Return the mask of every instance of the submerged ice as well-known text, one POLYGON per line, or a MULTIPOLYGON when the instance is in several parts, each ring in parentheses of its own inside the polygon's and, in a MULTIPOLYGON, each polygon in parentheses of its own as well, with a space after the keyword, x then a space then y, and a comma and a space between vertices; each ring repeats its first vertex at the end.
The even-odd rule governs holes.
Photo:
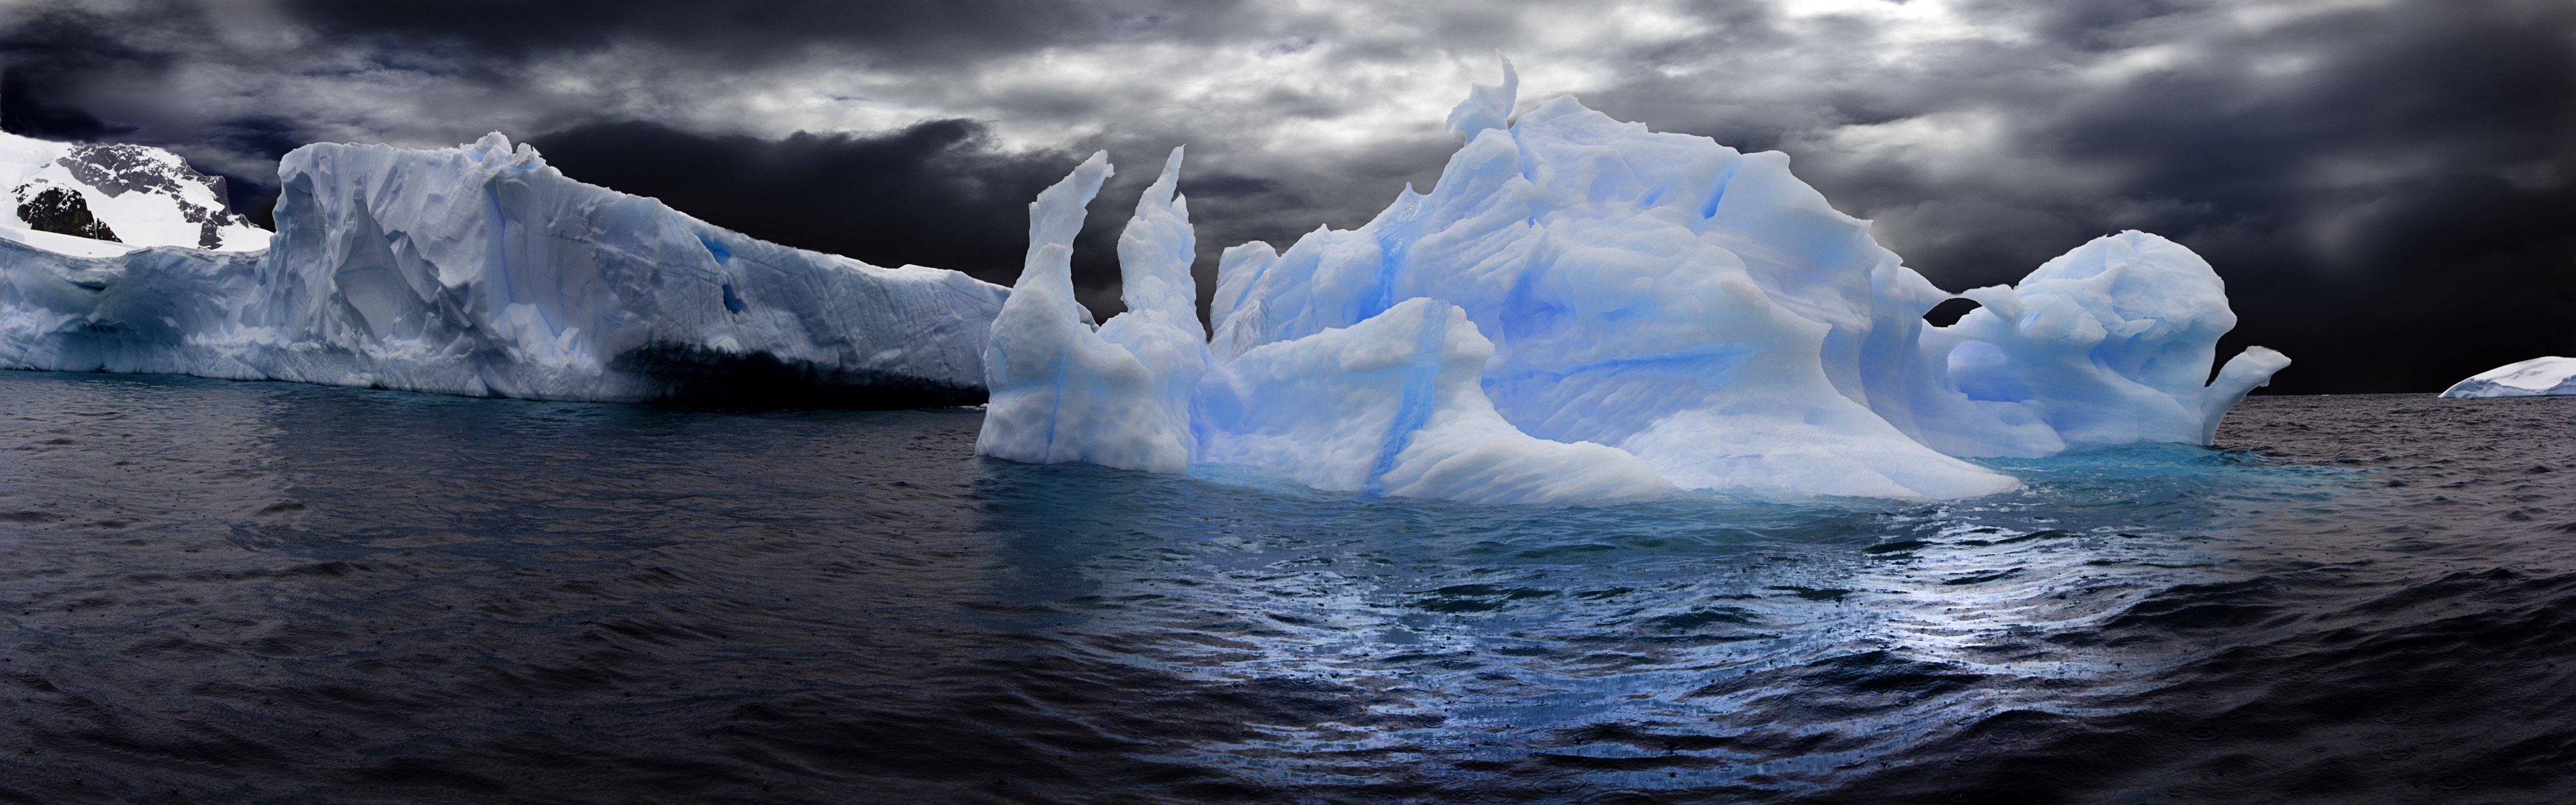
POLYGON ((682 215, 659 202, 573 181, 544 163, 534 150, 494 134, 475 144, 433 151, 321 143, 296 149, 281 161, 277 232, 264 251, 138 248, 47 233, 0 240, 0 367, 74 371, 160 372, 557 400, 751 399, 887 406, 971 403, 982 398, 984 338, 1008 291, 955 272, 914 266, 890 269, 764 242, 682 215))
POLYGON ((1510 120, 1517 87, 1508 65, 1502 86, 1479 86, 1448 120, 1466 139, 1428 195, 1407 190, 1372 221, 1354 230, 1317 229, 1281 252, 1257 241, 1224 251, 1205 336, 1190 313, 1187 206, 1176 194, 1177 150, 1119 243, 1128 310, 1096 328, 1073 298, 1066 266, 1072 235, 1110 167, 1099 154, 1032 203, 1031 248, 1019 287, 994 323, 985 362, 992 397, 978 453, 1029 462, 1081 461, 1168 473, 1221 464, 1248 467, 1325 489, 1484 502, 1576 502, 1643 498, 1686 487, 1756 494, 1958 498, 2009 490, 2019 482, 1962 458, 2044 456, 2073 448, 2141 442, 2208 443, 2223 413, 2289 361, 2275 351, 2250 347, 2210 379, 2217 338, 2235 325, 2218 276, 2186 247, 2140 232, 2107 235, 2046 263, 2018 284, 1966 291, 1981 307, 1947 328, 1928 325, 1921 315, 1948 297, 1791 174, 1785 154, 1739 152, 1701 137, 1650 132, 1559 98, 1510 120))

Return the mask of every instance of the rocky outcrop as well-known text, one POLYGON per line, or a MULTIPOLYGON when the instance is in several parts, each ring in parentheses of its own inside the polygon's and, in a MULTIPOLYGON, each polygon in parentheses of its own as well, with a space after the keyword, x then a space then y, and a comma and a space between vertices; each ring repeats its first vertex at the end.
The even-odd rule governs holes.
POLYGON ((16 210, 18 216, 34 230, 114 242, 121 242, 109 227, 96 219, 81 194, 57 187, 39 189, 22 185, 16 192, 21 201, 16 210))

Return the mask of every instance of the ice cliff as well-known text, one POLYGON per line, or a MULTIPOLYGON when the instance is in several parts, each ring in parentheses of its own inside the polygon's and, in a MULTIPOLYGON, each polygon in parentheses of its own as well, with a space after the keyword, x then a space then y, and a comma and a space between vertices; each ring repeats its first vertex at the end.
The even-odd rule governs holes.
MULTIPOLYGON (((323 143, 299 148, 282 159, 275 239, 254 252, 129 246, 13 228, 0 237, 0 367, 74 371, 163 372, 506 397, 596 401, 687 400, 879 405, 960 404, 982 400, 984 340, 1008 291, 955 272, 914 266, 891 269, 764 242, 683 215, 658 202, 572 181, 544 163, 534 150, 494 134, 470 145, 433 151, 323 143)), ((121 236, 136 230, 113 213, 98 215, 121 236)), ((224 248, 238 247, 235 234, 218 234, 224 248)))
POLYGON ((2217 338, 2235 325, 2218 276, 2187 248, 2142 232, 2107 235, 2044 264, 2018 284, 1966 291, 1981 307, 1947 328, 1928 325, 1921 316, 1950 295, 1936 288, 1790 172, 1785 154, 1739 152, 1701 137, 1649 132, 1560 98, 1510 120, 1517 84, 1508 67, 1501 87, 1479 86, 1448 120, 1466 139, 1428 195, 1407 189, 1377 218, 1354 230, 1317 229, 1283 251, 1255 242, 1223 252, 1206 338, 1189 315, 1187 204, 1175 195, 1178 151, 1142 200, 1119 248, 1129 310, 1094 328, 1073 298, 1065 267, 1072 234, 1110 167, 1099 154, 1032 203, 1031 247, 1023 277, 994 327, 985 364, 993 397, 977 452, 1029 462, 1081 461, 1168 473, 1221 464, 1249 467, 1329 490, 1491 502, 1580 502, 1653 497, 1681 487, 1757 494, 1959 498, 2015 489, 2017 481, 1961 457, 2047 455, 2074 448, 2148 441, 2207 443, 2225 412, 2289 361, 2275 351, 2250 347, 2210 379, 2217 338))
POLYGON ((2552 357, 2536 358, 2499 367, 2463 380, 2446 389, 2440 396, 2446 398, 2480 398, 2554 396, 2576 396, 2576 358, 2552 357))

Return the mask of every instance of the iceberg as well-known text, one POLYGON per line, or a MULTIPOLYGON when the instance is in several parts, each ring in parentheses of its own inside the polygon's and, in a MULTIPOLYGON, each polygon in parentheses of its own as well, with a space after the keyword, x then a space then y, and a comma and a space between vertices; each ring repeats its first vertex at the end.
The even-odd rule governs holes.
POLYGON ((275 236, 249 252, 128 245, 13 228, 0 242, 0 367, 43 370, 180 373, 230 379, 267 379, 495 397, 589 401, 774 402, 879 406, 969 404, 983 400, 985 338, 1009 291, 953 271, 914 266, 893 268, 767 243, 682 215, 659 202, 573 181, 496 132, 473 144, 431 151, 339 144, 306 145, 283 157, 275 236))
POLYGON ((1408 187, 1377 218, 1353 230, 1316 229, 1282 251, 1255 241, 1222 253, 1205 341, 1179 314, 1190 242, 1184 200, 1173 197, 1179 152, 1149 191, 1119 248, 1129 310, 1094 328, 1072 300, 1064 264, 1085 203, 1111 169, 1102 153, 1033 202, 1030 260, 988 343, 987 381, 995 396, 977 445, 981 455, 1031 462, 1083 461, 1163 473, 1238 465, 1330 490, 1496 503, 1576 503, 1640 499, 1692 488, 1762 496, 1973 497, 2017 488, 2018 480, 1962 459, 2043 456, 2075 448, 2149 441, 2208 444, 2223 413, 2289 361, 2272 350, 2251 347, 2210 378, 2217 338, 2236 323, 2216 272, 2182 245, 2136 231, 2101 237, 2041 266, 2019 284, 1966 291, 1981 307, 1946 328, 1921 317, 1951 295, 1936 288, 1790 172, 1785 154, 1740 152, 1702 137, 1651 132, 1558 98, 1512 119, 1518 81, 1507 62, 1501 86, 1477 86, 1447 121, 1466 140, 1427 195, 1408 187))
POLYGON ((993 327, 985 362, 992 398, 977 443, 978 454, 1033 463, 1079 461, 1136 470, 1183 472, 1198 462, 1266 467, 1318 488, 1485 502, 1573 501, 1653 497, 1673 488, 1635 457, 1599 445, 1550 442, 1526 435, 1505 422, 1480 390, 1481 374, 1495 350, 1456 306, 1416 297, 1355 326, 1256 347, 1213 368, 1189 270, 1196 243, 1176 187, 1183 151, 1175 149, 1118 242, 1127 310, 1094 328, 1073 296, 1069 275, 1070 242, 1084 221, 1084 209, 1112 169, 1099 152, 1031 204, 1031 244, 1023 275, 993 327))
POLYGON ((2485 398, 2551 396, 2576 396, 2576 358, 2550 356, 2531 359, 2502 366, 2462 380, 2445 390, 2440 396, 2444 398, 2485 398))

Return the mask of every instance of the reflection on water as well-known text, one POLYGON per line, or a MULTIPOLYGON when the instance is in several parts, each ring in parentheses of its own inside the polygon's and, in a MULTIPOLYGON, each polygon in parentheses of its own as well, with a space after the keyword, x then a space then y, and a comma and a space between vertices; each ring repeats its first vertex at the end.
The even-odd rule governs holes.
POLYGON ((1957 503, 1765 502, 1706 496, 1596 509, 1483 508, 1315 492, 1253 478, 1189 478, 972 459, 975 411, 734 413, 502 401, 187 379, 0 373, 0 688, 0 798, 39 801, 1089 801, 1521 801, 2229 799, 2248 791, 2313 802, 2444 794, 2547 799, 2563 789, 2576 730, 2522 713, 2568 711, 2576 634, 2569 401, 2436 401, 2407 398, 2255 399, 2230 420, 2221 451, 2153 445, 1994 465, 2031 482, 2019 493, 1957 503))
POLYGON ((1568 509, 1496 509, 1152 478, 1090 467, 984 464, 976 484, 984 531, 1004 539, 1012 566, 992 588, 1025 621, 994 621, 995 627, 1046 633, 1082 652, 1208 685, 1315 685, 1356 706, 1350 714, 1287 725, 1245 741, 1190 747, 1190 759, 1277 783, 1391 762, 1437 761, 1461 782, 1533 761, 1568 770, 1567 781, 1640 789, 1750 785, 1825 786, 1852 769, 2001 712, 2032 707, 2072 715, 2116 707, 2099 696, 2143 684, 2191 654, 2080 638, 2162 590, 2210 582, 2229 545, 2219 536, 2272 509, 2331 511, 2337 498, 2358 493, 2350 470, 2274 465, 2249 454, 2155 445, 2003 465, 2033 482, 2027 493, 1960 504, 1893 506, 1877 500, 1795 505, 1705 497, 1647 505, 1568 509))

